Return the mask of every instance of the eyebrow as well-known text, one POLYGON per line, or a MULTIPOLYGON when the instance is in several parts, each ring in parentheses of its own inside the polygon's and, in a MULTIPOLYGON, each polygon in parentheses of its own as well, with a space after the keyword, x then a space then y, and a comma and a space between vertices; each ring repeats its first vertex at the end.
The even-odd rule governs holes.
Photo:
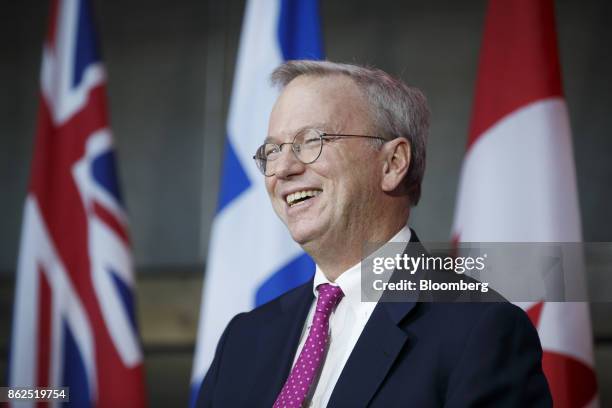
MULTIPOLYGON (((323 129, 328 126, 324 124, 315 123, 317 124, 313 124, 301 127, 294 132, 292 133, 292 137, 296 135, 296 134, 305 130, 311 129, 318 130, 322 132, 326 132, 323 129)), ((264 143, 278 143, 278 138, 269 135, 264 139, 264 143)))

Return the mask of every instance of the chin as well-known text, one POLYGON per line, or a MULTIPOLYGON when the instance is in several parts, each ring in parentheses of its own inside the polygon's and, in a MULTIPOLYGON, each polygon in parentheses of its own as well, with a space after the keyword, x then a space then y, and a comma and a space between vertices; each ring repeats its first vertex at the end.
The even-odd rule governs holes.
POLYGON ((295 226, 293 227, 289 227, 289 231, 292 238, 295 242, 302 246, 312 241, 316 238, 317 234, 315 229, 311 227, 299 226, 295 226))
POLYGON ((290 234, 293 240, 301 246, 306 243, 310 241, 308 234, 303 233, 302 231, 296 232, 290 231, 290 234))

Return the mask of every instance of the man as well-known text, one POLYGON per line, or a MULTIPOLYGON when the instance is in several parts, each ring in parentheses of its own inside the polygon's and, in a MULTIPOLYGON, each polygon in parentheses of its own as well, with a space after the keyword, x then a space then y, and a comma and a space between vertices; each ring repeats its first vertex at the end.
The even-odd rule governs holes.
POLYGON ((312 281, 254 310, 237 316, 229 324, 219 342, 214 360, 203 382, 199 398, 199 406, 238 407, 325 407, 438 407, 499 406, 507 407, 552 406, 549 390, 541 368, 541 349, 536 332, 524 312, 509 303, 361 302, 360 267, 365 242, 417 242, 416 234, 407 227, 411 207, 418 204, 425 165, 425 148, 430 116, 423 94, 379 70, 332 62, 294 61, 283 64, 272 74, 272 82, 283 89, 270 116, 268 136, 254 157, 264 176, 272 206, 293 237, 318 265, 312 281))

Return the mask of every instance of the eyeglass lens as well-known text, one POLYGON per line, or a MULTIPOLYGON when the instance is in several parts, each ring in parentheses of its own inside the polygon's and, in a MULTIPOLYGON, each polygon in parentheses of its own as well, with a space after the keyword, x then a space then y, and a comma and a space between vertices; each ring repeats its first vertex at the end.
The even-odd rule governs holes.
MULTIPOLYGON (((296 158, 305 164, 313 163, 320 155, 322 148, 322 140, 321 135, 317 130, 311 129, 306 129, 296 134, 291 147, 296 158)), ((266 143, 259 148, 256 157, 257 165, 264 175, 269 176, 275 174, 278 166, 282 165, 282 161, 277 160, 282 155, 281 146, 270 143, 266 143)))

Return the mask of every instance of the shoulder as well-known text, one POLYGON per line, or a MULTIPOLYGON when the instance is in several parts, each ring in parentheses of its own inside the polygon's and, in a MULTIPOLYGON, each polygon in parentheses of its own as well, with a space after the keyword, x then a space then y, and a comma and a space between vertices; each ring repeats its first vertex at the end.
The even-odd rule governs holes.
POLYGON ((480 325, 484 325, 496 327, 508 327, 508 325, 517 326, 527 330, 535 330, 526 312, 519 307, 509 302, 493 302, 483 301, 485 302, 470 303, 472 306, 465 311, 466 318, 471 318, 474 326, 480 325))
POLYGON ((441 303, 435 302, 419 303, 413 313, 402 325, 404 330, 422 339, 427 339, 425 347, 439 350, 438 356, 451 362, 457 360, 461 354, 473 352, 480 353, 484 350, 491 351, 498 351, 512 349, 520 344, 527 345, 538 353, 541 348, 537 331, 524 311, 515 305, 507 302, 441 303))
POLYGON ((481 301, 479 302, 465 302, 443 303, 437 303, 438 307, 447 313, 451 313, 456 317, 472 320, 475 324, 478 318, 483 318, 489 316, 494 316, 499 319, 516 319, 523 320, 528 318, 525 312, 519 307, 507 301, 481 301))
POLYGON ((507 331, 508 327, 517 327, 529 332, 536 332, 527 314, 520 307, 508 302, 486 302, 464 302, 444 303, 434 302, 421 304, 423 311, 423 318, 431 314, 430 320, 435 321, 440 327, 453 332, 467 335, 474 329, 481 326, 491 329, 507 331))
POLYGON ((529 364, 536 366, 540 364, 542 351, 537 331, 524 311, 515 305, 507 302, 483 302, 479 303, 421 303, 413 325, 407 324, 406 329, 414 328, 422 340, 427 339, 425 349, 435 350, 435 354, 441 363, 450 371, 465 364, 485 364, 492 370, 499 366, 512 365, 519 362, 517 355, 527 359, 529 364), (514 363, 506 359, 515 359, 514 363))

